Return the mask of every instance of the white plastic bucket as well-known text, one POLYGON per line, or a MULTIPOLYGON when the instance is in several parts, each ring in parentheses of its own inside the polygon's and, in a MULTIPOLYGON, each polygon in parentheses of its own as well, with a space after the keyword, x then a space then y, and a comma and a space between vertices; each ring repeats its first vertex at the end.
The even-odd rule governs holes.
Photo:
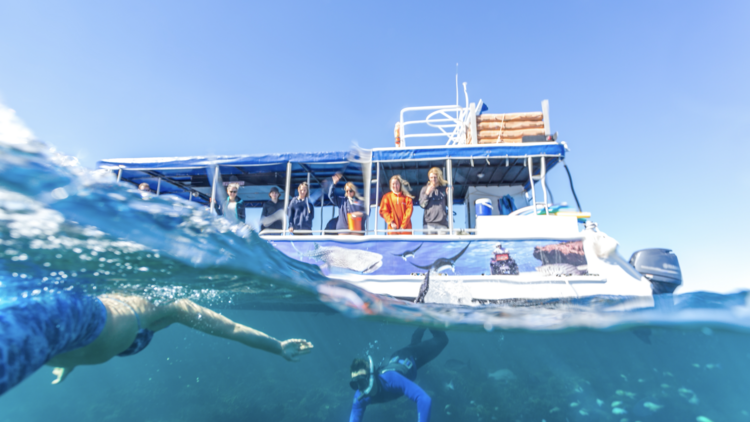
POLYGON ((477 216, 481 216, 492 215, 492 211, 493 207, 491 199, 487 198, 480 198, 475 201, 475 211, 477 216))

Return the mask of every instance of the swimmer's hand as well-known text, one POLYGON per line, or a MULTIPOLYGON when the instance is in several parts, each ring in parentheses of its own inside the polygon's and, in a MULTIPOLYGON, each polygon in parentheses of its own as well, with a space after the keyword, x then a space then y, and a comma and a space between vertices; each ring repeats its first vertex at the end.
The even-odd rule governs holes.
POLYGON ((57 378, 53 380, 51 384, 55 385, 65 380, 66 377, 72 372, 75 367, 55 367, 52 372, 57 378))
POLYGON ((314 347, 312 343, 306 340, 302 339, 289 339, 281 342, 281 347, 282 351, 281 356, 290 361, 298 361, 300 355, 306 354, 311 352, 314 347))

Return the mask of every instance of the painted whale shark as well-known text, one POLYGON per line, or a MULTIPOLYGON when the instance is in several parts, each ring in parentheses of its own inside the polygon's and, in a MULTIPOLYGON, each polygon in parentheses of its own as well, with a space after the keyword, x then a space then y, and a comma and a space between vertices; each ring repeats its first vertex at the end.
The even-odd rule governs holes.
POLYGON ((439 258, 431 264, 426 266, 423 266, 412 263, 415 267, 439 273, 450 269, 455 273, 455 263, 467 250, 471 243, 470 241, 458 254, 450 258, 439 258))
POLYGON ((400 257, 405 261, 407 261, 407 258, 414 258, 416 254, 417 251, 422 247, 423 243, 421 243, 418 247, 412 250, 407 250, 400 254, 393 254, 392 252, 392 255, 400 257))
POLYGON ((368 274, 374 272, 382 266, 382 255, 377 253, 363 250, 342 248, 337 246, 320 246, 314 242, 314 249, 306 252, 299 252, 292 242, 292 245, 300 256, 312 258, 322 262, 331 267, 343 268, 352 271, 364 274, 368 274))

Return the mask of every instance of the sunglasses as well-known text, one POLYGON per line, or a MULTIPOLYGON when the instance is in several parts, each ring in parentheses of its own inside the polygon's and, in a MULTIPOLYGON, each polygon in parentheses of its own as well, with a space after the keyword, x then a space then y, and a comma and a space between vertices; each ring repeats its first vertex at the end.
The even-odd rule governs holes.
POLYGON ((230 193, 236 193, 239 191, 235 190, 231 190, 231 191, 228 192, 230 193))
POLYGON ((352 192, 356 192, 353 190, 348 189, 344 191, 347 193, 352 192))

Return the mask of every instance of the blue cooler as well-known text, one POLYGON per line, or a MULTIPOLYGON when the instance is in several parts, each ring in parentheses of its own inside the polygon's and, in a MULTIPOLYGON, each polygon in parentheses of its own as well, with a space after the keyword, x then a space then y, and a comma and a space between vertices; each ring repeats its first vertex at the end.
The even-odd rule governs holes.
POLYGON ((492 201, 488 198, 480 198, 475 201, 475 208, 476 216, 485 216, 492 215, 492 201))

